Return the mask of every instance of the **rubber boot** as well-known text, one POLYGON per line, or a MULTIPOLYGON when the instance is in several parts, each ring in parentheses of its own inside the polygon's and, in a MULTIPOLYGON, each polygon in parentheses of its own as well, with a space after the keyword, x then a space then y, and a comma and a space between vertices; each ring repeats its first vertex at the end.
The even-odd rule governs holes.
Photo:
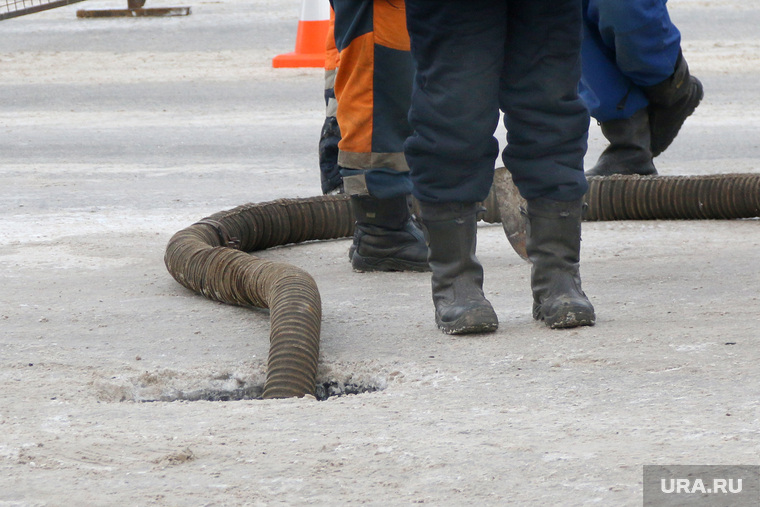
POLYGON ((356 221, 352 245, 349 251, 349 256, 354 270, 359 272, 372 271, 429 271, 427 259, 428 252, 423 233, 413 220, 408 205, 407 196, 402 195, 388 199, 380 199, 369 196, 351 196, 351 205, 356 221))
POLYGON ((586 172, 586 176, 607 176, 616 174, 631 175, 635 174, 644 175, 658 174, 652 161, 650 124, 648 110, 644 107, 629 118, 612 120, 600 123, 602 133, 610 143, 603 152, 594 167, 586 172))
POLYGON ((683 53, 679 53, 675 68, 674 74, 663 82, 653 86, 642 88, 650 103, 649 108, 649 119, 651 131, 651 149, 653 156, 657 156, 670 146, 685 121, 694 111, 701 101, 704 95, 702 83, 696 78, 690 75, 687 63, 683 57, 683 53))
POLYGON ((483 209, 478 203, 428 203, 420 202, 421 220, 426 233, 429 250, 429 263, 432 273, 432 295, 435 308, 435 321, 440 330, 448 334, 463 334, 492 332, 498 328, 498 319, 490 303, 485 297, 482 289, 483 283, 483 269, 475 255, 478 213, 483 209))
POLYGON ((583 206, 582 200, 568 202, 539 198, 527 201, 528 234, 526 248, 532 264, 531 282, 534 300, 533 305, 533 317, 537 320, 542 320, 551 328, 567 328, 595 324, 594 308, 582 290, 579 269, 582 212, 583 206))

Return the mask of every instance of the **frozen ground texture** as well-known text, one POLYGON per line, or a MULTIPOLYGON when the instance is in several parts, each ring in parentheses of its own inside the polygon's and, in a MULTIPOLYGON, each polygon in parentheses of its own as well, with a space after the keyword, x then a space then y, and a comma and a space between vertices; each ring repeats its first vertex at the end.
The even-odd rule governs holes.
MULTIPOLYGON (((118 1, 95 0, 0 23, 0 464, 0 506, 89 505, 441 505, 640 505, 643 464, 758 464, 760 440, 759 221, 584 223, 582 279, 599 315, 596 327, 552 332, 530 318, 529 267, 512 252, 499 225, 480 227, 479 255, 486 269, 485 287, 502 323, 497 334, 451 338, 435 329, 427 274, 353 274, 346 258, 348 240, 312 243, 262 253, 307 269, 319 283, 324 305, 320 381, 379 389, 371 393, 317 400, 143 402, 260 386, 264 375, 269 325, 267 313, 217 304, 187 291, 169 276, 161 258, 171 234, 210 214, 245 203, 319 194, 316 145, 323 114, 321 70, 271 69, 272 56, 293 50, 300 0, 214 1, 149 6, 191 5, 193 15, 183 18, 79 20, 76 9, 123 8, 118 1)), ((671 14, 683 31, 685 56, 706 87, 705 101, 658 164, 661 174, 760 173, 760 6, 755 2, 670 0, 671 14)), ((593 125, 588 162, 592 165, 605 143, 593 125)))

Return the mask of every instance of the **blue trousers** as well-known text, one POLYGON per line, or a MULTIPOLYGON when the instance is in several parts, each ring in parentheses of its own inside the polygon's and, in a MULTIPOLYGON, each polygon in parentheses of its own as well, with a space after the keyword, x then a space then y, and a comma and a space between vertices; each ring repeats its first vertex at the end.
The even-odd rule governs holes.
POLYGON ((499 108, 504 112, 508 143, 501 156, 522 195, 527 199, 542 197, 571 201, 581 197, 588 189, 583 169, 583 158, 587 147, 588 111, 578 92, 581 69, 580 55, 582 32, 581 0, 406 0, 407 22, 416 69, 409 120, 414 131, 405 144, 405 154, 410 167, 414 196, 426 202, 477 202, 486 198, 493 180, 495 161, 500 149, 494 133, 499 121, 499 108))
POLYGON ((649 102, 641 88, 658 84, 672 75, 680 49, 680 33, 670 20, 666 5, 667 0, 583 0, 584 24, 584 36, 582 49, 583 71, 581 94, 588 106, 592 116, 600 122, 631 117, 635 112, 647 106, 649 102))

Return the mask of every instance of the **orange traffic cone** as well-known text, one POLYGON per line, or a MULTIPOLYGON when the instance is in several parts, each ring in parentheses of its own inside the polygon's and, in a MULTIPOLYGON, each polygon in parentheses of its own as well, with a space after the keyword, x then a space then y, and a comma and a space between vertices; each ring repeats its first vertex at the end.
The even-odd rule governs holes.
POLYGON ((303 0, 296 39, 295 52, 274 56, 272 63, 275 68, 324 67, 326 55, 326 42, 330 21, 330 5, 328 0, 303 0))

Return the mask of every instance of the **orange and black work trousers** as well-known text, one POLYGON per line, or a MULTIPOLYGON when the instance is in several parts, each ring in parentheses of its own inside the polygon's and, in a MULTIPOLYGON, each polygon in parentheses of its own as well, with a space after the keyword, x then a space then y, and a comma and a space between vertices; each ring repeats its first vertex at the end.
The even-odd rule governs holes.
POLYGON ((383 199, 411 193, 409 170, 403 151, 403 144, 411 132, 408 121, 413 73, 406 22, 405 4, 403 0, 331 0, 335 15, 334 26, 335 43, 339 53, 339 63, 335 79, 334 90, 337 101, 337 119, 341 136, 339 144, 338 163, 346 194, 354 195, 370 195, 383 199))

